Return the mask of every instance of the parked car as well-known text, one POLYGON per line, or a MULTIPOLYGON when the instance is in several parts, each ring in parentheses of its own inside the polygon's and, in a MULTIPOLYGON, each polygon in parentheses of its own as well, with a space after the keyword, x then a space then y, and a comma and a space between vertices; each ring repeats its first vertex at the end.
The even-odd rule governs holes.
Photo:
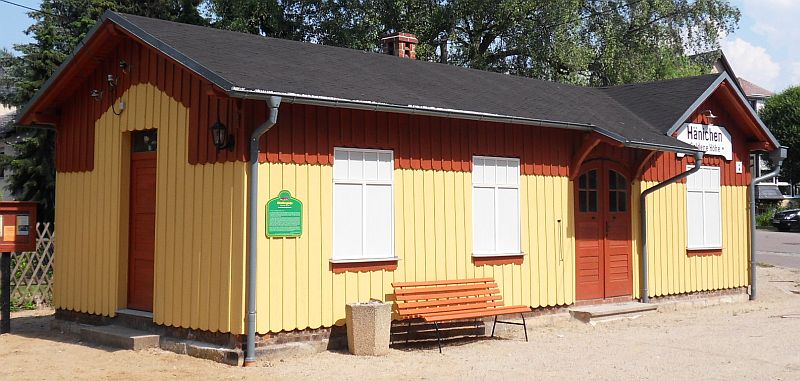
POLYGON ((794 228, 800 226, 800 209, 791 209, 789 210, 781 211, 774 214, 772 221, 772 225, 782 232, 789 231, 794 228))

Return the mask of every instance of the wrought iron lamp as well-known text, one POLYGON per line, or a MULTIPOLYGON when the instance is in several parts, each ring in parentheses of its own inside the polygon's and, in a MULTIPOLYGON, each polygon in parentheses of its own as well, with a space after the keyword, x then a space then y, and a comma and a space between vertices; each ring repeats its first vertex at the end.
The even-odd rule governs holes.
POLYGON ((229 131, 227 126, 219 121, 213 124, 210 128, 213 143, 217 150, 218 151, 226 149, 232 150, 234 146, 235 142, 235 138, 229 131))

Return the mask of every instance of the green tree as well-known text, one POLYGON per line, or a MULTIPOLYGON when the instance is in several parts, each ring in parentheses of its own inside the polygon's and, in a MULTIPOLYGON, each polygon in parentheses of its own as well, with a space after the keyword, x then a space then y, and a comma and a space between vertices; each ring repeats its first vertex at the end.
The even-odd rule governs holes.
POLYGON ((271 36, 373 51, 377 50, 379 36, 392 31, 404 31, 417 34, 420 41, 417 54, 420 59, 437 60, 441 36, 446 36, 449 44, 449 64, 557 81, 599 86, 667 78, 699 73, 698 68, 684 58, 687 51, 705 51, 717 48, 720 35, 734 31, 741 14, 726 0, 630 0, 618 1, 596 0, 347 0, 208 0, 216 27, 271 36))
MULTIPOLYGON (((41 11, 28 13, 35 23, 25 31, 33 38, 33 42, 14 46, 19 55, 15 56, 7 52, 0 54, 0 64, 5 74, 0 85, 7 86, 11 91, 0 93, 0 103, 21 107, 27 103, 41 86, 53 73, 107 9, 153 17, 200 24, 206 23, 198 11, 200 0, 159 0, 141 1, 123 0, 119 1, 105 0, 43 0, 40 7, 41 11)), ((19 130, 23 138, 13 145, 17 155, 0 157, 0 165, 12 170, 8 183, 9 190, 20 200, 40 202, 40 220, 52 221, 54 214, 55 173, 54 168, 55 132, 44 129, 19 130)))
POLYGON ((788 147, 788 156, 782 167, 781 175, 782 179, 791 183, 797 183, 800 179, 800 86, 795 86, 784 91, 768 99, 765 106, 760 113, 761 118, 780 142, 783 145, 788 147))

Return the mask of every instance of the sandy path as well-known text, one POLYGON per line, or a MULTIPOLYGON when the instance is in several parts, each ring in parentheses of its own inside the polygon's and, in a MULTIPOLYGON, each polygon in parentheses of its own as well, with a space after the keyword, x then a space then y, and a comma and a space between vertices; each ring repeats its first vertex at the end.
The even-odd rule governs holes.
POLYGON ((563 321, 529 328, 531 342, 520 341, 521 333, 513 328, 503 334, 508 339, 476 340, 445 347, 441 356, 433 345, 409 350, 393 350, 386 358, 361 358, 340 353, 328 352, 309 357, 289 359, 252 368, 235 368, 159 350, 132 352, 85 346, 66 336, 56 335, 49 330, 50 311, 18 313, 13 323, 14 334, 0 336, 0 380, 77 379, 274 379, 297 380, 379 379, 396 380, 438 379, 559 379, 679 379, 728 380, 745 379, 800 380, 800 296, 792 291, 800 292, 800 269, 761 268, 759 301, 652 314, 633 320, 610 322, 594 327, 570 321, 563 321))

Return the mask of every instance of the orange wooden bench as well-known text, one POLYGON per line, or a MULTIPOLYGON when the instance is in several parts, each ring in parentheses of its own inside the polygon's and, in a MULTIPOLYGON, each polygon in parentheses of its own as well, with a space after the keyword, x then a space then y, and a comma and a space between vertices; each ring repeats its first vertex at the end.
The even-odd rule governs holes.
POLYGON ((473 319, 490 316, 494 316, 494 322, 492 330, 492 337, 494 337, 496 323, 522 325, 525 330, 525 337, 528 342, 527 330, 523 313, 532 311, 529 306, 504 306, 501 294, 497 284, 493 278, 471 279, 415 282, 392 282, 398 310, 401 320, 408 320, 408 331, 410 332, 411 320, 418 318, 435 325, 439 350, 441 354, 441 339, 439 329, 439 322, 458 320, 473 319), (522 323, 497 320, 498 315, 513 314, 520 313, 522 319, 522 323))

